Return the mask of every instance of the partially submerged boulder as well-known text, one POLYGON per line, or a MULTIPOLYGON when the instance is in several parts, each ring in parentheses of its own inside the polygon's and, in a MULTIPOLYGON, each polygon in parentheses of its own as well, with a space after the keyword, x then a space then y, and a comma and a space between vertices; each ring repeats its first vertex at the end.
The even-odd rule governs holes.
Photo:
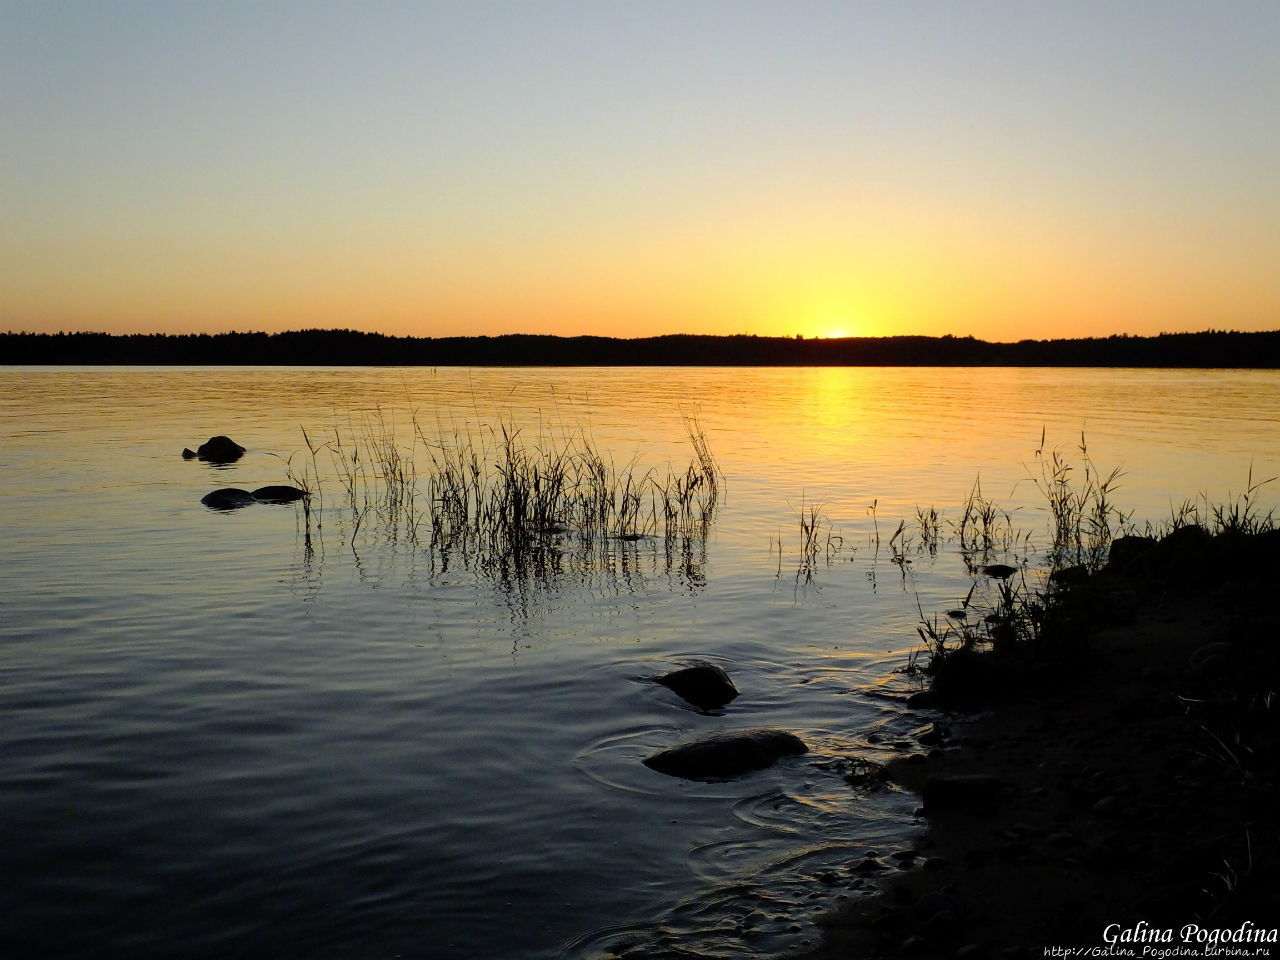
POLYGON ((201 501, 207 507, 220 510, 235 509, 257 503, 288 504, 307 497, 306 491, 287 485, 270 485, 258 488, 251 492, 237 488, 222 488, 206 494, 201 501))
POLYGON ((212 437, 193 452, 188 448, 184 448, 182 456, 186 459, 192 459, 196 458, 213 463, 229 463, 238 460, 245 452, 245 448, 223 435, 212 437))
POLYGON ((281 504, 294 502, 307 496, 306 491, 290 485, 269 485, 252 490, 252 498, 258 502, 281 504))
POLYGON ((1007 564, 996 563, 986 565, 981 568, 981 572, 985 575, 992 578, 1004 580, 1008 579, 1018 572, 1018 568, 1007 564))
POLYGON ((202 497, 201 502, 207 507, 218 510, 228 510, 241 508, 257 502, 253 494, 248 491, 237 488, 222 488, 213 491, 202 497))
POLYGON ((705 711, 716 709, 724 706, 738 696, 739 692, 727 674, 719 665, 706 661, 696 661, 683 668, 654 678, 656 682, 670 689, 689 703, 705 711))
POLYGON ((783 757, 808 753, 808 747, 795 734, 775 729, 756 729, 715 734, 662 751, 645 758, 644 764, 657 772, 690 780, 718 780, 729 779, 753 771, 767 768, 783 757))

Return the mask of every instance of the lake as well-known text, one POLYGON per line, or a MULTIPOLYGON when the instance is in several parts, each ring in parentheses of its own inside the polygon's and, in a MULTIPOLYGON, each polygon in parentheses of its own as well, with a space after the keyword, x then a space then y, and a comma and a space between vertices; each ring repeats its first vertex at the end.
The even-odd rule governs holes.
MULTIPOLYGON (((912 747, 911 678, 899 672, 917 646, 916 623, 988 585, 946 535, 976 483, 1019 531, 988 557, 1037 569, 1045 562, 1047 517, 1037 450, 1060 450, 1083 480, 1082 436, 1094 471, 1123 470, 1114 498, 1135 525, 1166 520, 1184 500, 1225 501, 1280 473, 1280 373, 1272 371, 858 368, 291 369, 1 368, 0 633, 2 940, 5 955, 560 958, 582 960, 645 942, 647 956, 765 957, 814 937, 814 916, 868 887, 850 868, 867 850, 886 858, 921 830, 911 795, 852 786, 844 777, 850 758, 879 759, 912 747), (473 543, 442 550, 430 538, 430 457, 459 435, 499 448, 504 425, 529 450, 578 441, 605 455, 619 476, 682 474, 692 455, 685 424, 694 417, 719 467, 720 495, 706 525, 682 537, 583 540, 564 530, 533 565, 504 564, 473 543), (702 734, 751 727, 781 727, 802 736, 811 752, 726 783, 667 778, 641 764, 650 753, 702 734), (701 713, 650 678, 699 657, 722 664, 742 693, 724 711, 701 713), (295 478, 317 486, 308 512, 299 503, 217 511, 200 503, 212 489, 286 483, 295 478), (351 460, 363 439, 413 465, 393 503, 373 459, 351 460), (182 458, 181 451, 221 433, 249 449, 225 467, 182 458), (917 514, 938 510, 943 544, 927 550, 917 514), (817 551, 805 556, 800 519, 815 521, 817 551)), ((1280 484, 1264 484, 1251 495, 1261 511, 1276 506, 1280 484)))

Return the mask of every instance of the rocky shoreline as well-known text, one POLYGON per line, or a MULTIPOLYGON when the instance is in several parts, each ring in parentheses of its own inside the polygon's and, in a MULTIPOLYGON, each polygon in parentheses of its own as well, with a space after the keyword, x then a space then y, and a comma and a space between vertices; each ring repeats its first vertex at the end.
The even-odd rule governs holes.
POLYGON ((895 856, 908 869, 888 872, 874 895, 851 901, 824 920, 821 944, 798 955, 811 959, 906 956, 962 958, 1046 956, 1056 947, 1116 951, 1187 950, 1198 956, 1208 949, 1245 945, 1280 955, 1275 928, 1280 925, 1280 809, 1277 786, 1280 643, 1273 608, 1280 579, 1280 533, 1210 535, 1193 527, 1157 541, 1126 537, 1106 569, 1079 584, 1068 633, 1074 642, 987 665, 981 674, 998 676, 968 713, 925 712, 921 751, 893 760, 883 772, 890 783, 920 794, 928 827, 914 849, 895 856))

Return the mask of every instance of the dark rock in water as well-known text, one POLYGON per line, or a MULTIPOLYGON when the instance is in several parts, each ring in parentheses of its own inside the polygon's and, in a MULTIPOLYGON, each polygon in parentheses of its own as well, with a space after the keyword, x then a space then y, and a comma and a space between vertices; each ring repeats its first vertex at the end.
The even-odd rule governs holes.
POLYGON ((196 452, 191 450, 190 448, 184 448, 182 452, 183 459, 194 459, 198 456, 196 452))
POLYGON ((849 765, 849 769, 843 775, 844 780, 853 786, 866 787, 872 786, 885 780, 887 775, 883 765, 870 760, 859 758, 854 758, 849 765))
POLYGON ((1087 566, 1080 564, 1053 570, 1050 575, 1050 581, 1059 586, 1069 587, 1082 585, 1088 582, 1090 578, 1090 573, 1087 566))
POLYGON ((1002 789, 1004 783, 995 776, 980 774, 940 776, 929 779, 923 785, 921 792, 924 809, 928 812, 969 808, 985 805, 994 799, 1002 789))
POLYGON ((1108 567, 1115 569, 1122 569, 1132 566, 1137 559, 1147 554, 1155 545, 1157 541, 1151 537, 1132 535, 1115 538, 1110 544, 1108 556, 1108 567))
POLYGON ((201 501, 206 507, 219 510, 227 510, 240 508, 257 502, 251 492, 236 488, 221 488, 205 495, 201 501))
POLYGON ((252 497, 258 502, 279 504, 290 503, 303 498, 307 495, 305 491, 289 485, 270 485, 255 489, 252 493, 252 497))
POLYGON ((885 864, 877 858, 870 856, 866 856, 853 868, 853 872, 865 876, 883 871, 887 868, 885 864))
POLYGON ((698 661, 686 667, 655 678, 656 682, 667 687, 688 702, 704 710, 716 709, 727 704, 738 696, 739 692, 725 671, 718 665, 704 661, 698 661))
POLYGON ((917 741, 923 745, 928 746, 942 745, 946 739, 946 735, 944 729, 933 723, 928 723, 917 729, 912 734, 917 741))
POLYGON ((925 709, 939 707, 942 702, 941 697, 932 689, 919 691, 906 699, 906 704, 909 708, 916 709, 925 709))
POLYGON ((193 455, 189 449, 184 448, 183 457, 190 460, 193 456, 212 463, 229 463, 238 460, 245 452, 245 448, 236 443, 225 436, 215 436, 199 446, 193 455))
POLYGON ((997 579, 1007 579, 1018 572, 1018 568, 1005 564, 990 564, 982 567, 981 572, 985 575, 997 579))
POLYGON ((642 762, 651 769, 672 776, 695 780, 722 780, 769 767, 782 757, 807 753, 809 748, 797 737, 787 731, 764 729, 739 731, 717 734, 677 746, 650 756, 642 762))

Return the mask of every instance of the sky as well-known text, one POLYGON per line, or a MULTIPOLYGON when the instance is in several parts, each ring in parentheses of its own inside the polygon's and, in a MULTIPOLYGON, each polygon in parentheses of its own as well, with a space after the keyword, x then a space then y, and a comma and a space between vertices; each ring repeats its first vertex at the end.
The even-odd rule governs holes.
POLYGON ((1223 329, 1280 329, 1280 4, 1272 0, 1096 0, 1092 2, 645 0, 410 2, 311 0, 0 0, 0 330, 176 333, 337 327, 424 336, 520 333, 635 337, 671 333, 842 336, 949 333, 998 340, 1223 329))

